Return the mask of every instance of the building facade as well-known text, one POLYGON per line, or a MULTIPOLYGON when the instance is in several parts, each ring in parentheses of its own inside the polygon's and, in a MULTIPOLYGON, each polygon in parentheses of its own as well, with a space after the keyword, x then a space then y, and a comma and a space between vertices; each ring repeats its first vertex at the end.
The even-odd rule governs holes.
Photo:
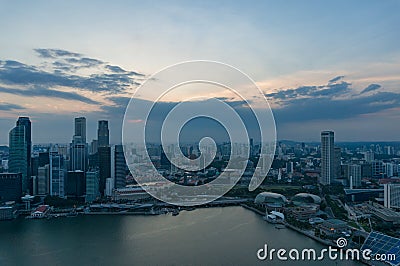
POLYGON ((100 196, 99 189, 99 171, 95 170, 91 170, 87 172, 86 173, 86 194, 85 201, 87 202, 91 202, 95 200, 96 198, 100 196))
POLYGON ((400 184, 384 184, 384 206, 387 208, 400 208, 400 184))
POLYGON ((335 171, 334 162, 335 164, 334 139, 334 132, 330 131, 324 131, 322 132, 321 133, 321 172, 320 183, 324 185, 330 185, 334 178, 335 171))
POLYGON ((348 165, 348 178, 351 190, 353 188, 357 188, 361 187, 362 169, 361 165, 355 164, 352 164, 348 165))
POLYGON ((20 199, 22 195, 22 173, 0 173, 0 202, 15 201, 20 201, 20 199))
POLYGON ((49 167, 50 177, 50 195, 54 196, 58 196, 64 198, 65 196, 65 184, 64 186, 66 171, 64 163, 64 159, 62 155, 61 155, 56 152, 50 152, 50 163, 49 167))
POLYGON ((109 145, 109 134, 108 121, 104 120, 100 120, 99 122, 98 120, 98 147, 108 147, 109 145))
POLYGON ((9 152, 8 171, 14 173, 22 173, 22 192, 28 192, 29 188, 29 177, 27 153, 28 153, 28 143, 26 139, 25 126, 19 125, 12 129, 9 133, 9 152))
POLYGON ((126 181, 127 167, 124 153, 122 145, 115 145, 114 154, 114 172, 115 184, 115 188, 122 188, 126 186, 126 181))

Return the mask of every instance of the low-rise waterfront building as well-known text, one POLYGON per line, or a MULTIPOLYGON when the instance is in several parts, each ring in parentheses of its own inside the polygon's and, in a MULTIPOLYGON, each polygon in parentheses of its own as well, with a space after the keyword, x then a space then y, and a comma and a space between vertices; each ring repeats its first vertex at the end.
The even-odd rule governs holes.
POLYGON ((274 209, 279 208, 281 208, 288 203, 288 202, 287 198, 283 195, 277 193, 269 192, 262 192, 256 196, 254 203, 258 205, 262 206, 268 209, 270 208, 274 209))
POLYGON ((20 201, 20 198, 22 194, 22 174, 20 173, 0 173, 0 202, 13 201, 20 201))
POLYGON ((14 219, 14 208, 10 206, 1 206, 0 209, 0 221, 5 220, 10 220, 14 219))
POLYGON ((342 232, 347 230, 348 228, 347 223, 344 221, 337 219, 330 219, 326 220, 318 226, 321 235, 325 236, 328 238, 332 239, 336 238, 341 235, 342 235, 342 232))
POLYGON ((114 201, 125 200, 136 200, 148 198, 150 197, 149 195, 144 189, 139 186, 129 186, 131 187, 122 188, 118 188, 113 190, 113 193, 112 197, 114 201))
POLYGON ((39 205, 35 210, 31 212, 31 217, 34 218, 42 218, 46 217, 47 213, 51 210, 50 209, 49 205, 39 205))

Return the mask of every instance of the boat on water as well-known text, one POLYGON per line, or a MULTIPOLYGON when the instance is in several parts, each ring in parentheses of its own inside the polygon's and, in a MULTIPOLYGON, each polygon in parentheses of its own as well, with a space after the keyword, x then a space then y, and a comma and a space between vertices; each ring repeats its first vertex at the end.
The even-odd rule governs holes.
POLYGON ((275 228, 280 230, 281 229, 286 229, 286 226, 282 224, 279 224, 275 225, 275 228))
POLYGON ((284 221, 284 214, 276 211, 271 211, 271 213, 264 216, 264 220, 265 220, 270 223, 275 224, 282 224, 284 221))

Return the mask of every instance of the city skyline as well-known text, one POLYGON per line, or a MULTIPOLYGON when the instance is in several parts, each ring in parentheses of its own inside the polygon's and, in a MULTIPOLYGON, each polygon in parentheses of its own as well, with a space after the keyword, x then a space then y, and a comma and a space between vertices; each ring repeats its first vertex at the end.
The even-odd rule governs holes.
MULTIPOLYGON (((85 116, 88 120, 88 139, 95 139, 96 120, 110 120, 111 143, 119 143, 122 117, 127 103, 136 87, 152 74, 169 65, 188 60, 203 59, 219 61, 235 66, 250 76, 265 94, 273 110, 277 126, 278 139, 305 141, 317 141, 321 130, 334 130, 338 141, 398 141, 399 135, 400 79, 397 74, 400 64, 400 52, 398 47, 399 3, 395 1, 358 3, 324 3, 314 2, 307 5, 293 1, 289 3, 255 2, 250 6, 241 1, 233 3, 222 2, 188 3, 172 1, 167 3, 160 2, 155 6, 144 2, 137 10, 134 3, 110 6, 108 2, 78 3, 81 8, 72 14, 65 11, 74 2, 53 4, 35 3, 4 3, 0 21, 4 26, 0 31, 5 38, 0 47, 0 144, 4 144, 9 129, 17 116, 30 116, 34 124, 33 143, 43 143, 50 135, 53 142, 67 143, 71 135, 69 124, 74 117, 85 116), (100 22, 95 14, 99 14, 106 19, 100 22), (48 16, 37 16, 46 9, 48 16), (26 21, 31 15, 38 19, 26 21)), ((180 98, 165 103, 167 109, 180 98)), ((200 123, 192 132, 205 125, 200 123)))
MULTIPOLYGON (((89 145, 95 145, 96 148, 98 144, 98 129, 97 127, 99 122, 110 122, 107 120, 99 120, 93 121, 87 120, 91 124, 95 124, 94 132, 91 132, 92 128, 88 129, 89 135, 90 137, 85 141, 89 145)), ((321 143, 321 132, 326 131, 334 131, 329 129, 322 129, 319 131, 312 134, 317 135, 318 139, 307 140, 297 139, 277 139, 277 142, 309 143, 312 144, 321 143)), ((355 139, 353 140, 335 140, 336 143, 395 143, 400 142, 400 140, 369 140, 355 139)), ((64 141, 57 142, 53 141, 51 137, 47 136, 48 141, 36 142, 32 141, 32 146, 37 145, 55 145, 59 144, 64 145, 70 144, 73 138, 67 139, 64 141)), ((11 125, 11 126, 7 135, 4 139, 4 143, 0 143, 0 146, 9 146, 9 134, 15 125, 11 125)), ((73 126, 75 117, 73 118, 70 124, 72 135, 75 130, 73 126)), ((182 144, 194 144, 198 141, 182 141, 182 144)), ((110 141, 109 145, 115 146, 116 145, 121 145, 121 142, 112 142, 110 141)), ((230 141, 216 141, 217 145, 228 142, 230 141)), ((158 142, 149 142, 149 144, 161 144, 158 142)), ((256 139, 253 143, 257 144, 260 142, 256 139)), ((112 132, 112 128, 110 128, 110 132, 112 132)), ((87 118, 85 117, 78 117, 81 118, 87 118)), ((110 137, 113 135, 110 133, 110 137)), ((28 117, 22 117, 25 118, 30 118, 28 117)), ((21 117, 16 117, 17 119, 21 117)), ((2 139, 0 136, 0 140, 2 139)), ((34 134, 31 135, 34 136, 34 134)), ((250 139, 253 140, 253 138, 250 139)))

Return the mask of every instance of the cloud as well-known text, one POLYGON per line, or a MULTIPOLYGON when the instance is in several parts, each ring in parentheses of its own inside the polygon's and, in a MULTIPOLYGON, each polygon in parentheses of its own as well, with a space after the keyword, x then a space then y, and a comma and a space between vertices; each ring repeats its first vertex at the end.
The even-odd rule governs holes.
POLYGON ((105 67, 112 72, 117 73, 125 73, 128 71, 126 71, 120 67, 118 66, 110 65, 106 65, 105 67))
POLYGON ((13 86, 17 86, 18 89, 22 87, 29 88, 27 87, 38 86, 42 88, 48 88, 52 94, 50 89, 55 86, 67 87, 83 91, 111 94, 117 94, 123 92, 139 85, 144 74, 133 71, 127 71, 117 66, 110 65, 100 60, 83 56, 81 54, 58 49, 35 49, 39 56, 45 60, 42 64, 36 65, 28 65, 21 62, 9 60, 4 61, 0 60, 0 84, 13 86), (78 72, 82 69, 86 70, 82 73, 78 72))
POLYGON ((333 83, 338 81, 344 78, 346 76, 338 76, 334 78, 330 80, 329 79, 329 83, 333 83))
POLYGON ((77 67, 90 68, 88 67, 98 66, 104 64, 104 62, 100 60, 91 58, 84 57, 82 58, 70 58, 64 59, 68 62, 77 66, 77 67))
POLYGON ((370 91, 375 91, 383 87, 377 84, 371 84, 359 94, 352 86, 352 84, 344 81, 332 84, 331 81, 341 79, 333 78, 327 85, 313 86, 303 86, 296 88, 278 92, 272 93, 265 95, 272 101, 279 105, 273 110, 277 123, 296 122, 302 122, 316 120, 337 120, 357 117, 368 114, 375 113, 394 108, 400 107, 400 93, 380 91, 372 95, 365 96, 364 93, 370 91))
POLYGON ((141 73, 133 71, 127 71, 118 66, 112 65, 105 65, 105 68, 112 72, 112 73, 123 74, 127 74, 136 76, 141 77, 145 77, 145 75, 141 73))
POLYGON ((89 104, 98 104, 98 102, 91 99, 83 96, 74 92, 68 92, 55 90, 47 88, 39 87, 38 88, 37 86, 27 90, 0 87, 0 93, 6 93, 10 94, 23 96, 28 97, 42 97, 55 98, 67 100, 73 100, 83 102, 89 104))
POLYGON ((70 52, 65 50, 57 49, 34 49, 34 50, 40 57, 44 58, 48 58, 67 57, 81 57, 82 55, 78 53, 70 52))
POLYGON ((382 87, 380 86, 382 85, 375 84, 371 84, 365 88, 360 94, 363 94, 369 92, 374 91, 382 87))
POLYGON ((20 110, 25 109, 24 107, 16 104, 7 103, 3 102, 0 102, 0 111, 5 111, 20 110))
POLYGON ((317 86, 301 86, 295 89, 282 90, 282 91, 266 94, 266 97, 271 98, 276 101, 285 102, 291 99, 308 98, 320 98, 322 97, 331 98, 331 97, 343 95, 351 91, 351 84, 343 81, 339 83, 330 83, 325 85, 317 86))

